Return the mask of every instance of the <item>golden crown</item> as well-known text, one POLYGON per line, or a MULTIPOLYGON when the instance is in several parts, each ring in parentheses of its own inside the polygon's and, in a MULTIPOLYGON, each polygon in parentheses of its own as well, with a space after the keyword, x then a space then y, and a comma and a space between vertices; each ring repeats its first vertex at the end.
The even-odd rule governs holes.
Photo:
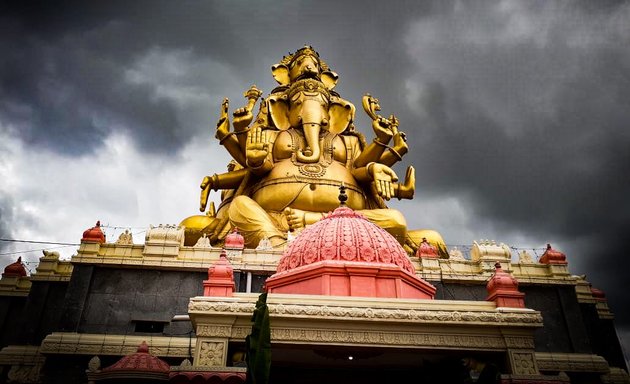
POLYGON ((321 59, 317 51, 316 51, 310 46, 305 46, 301 48, 294 53, 290 53, 286 56, 284 56, 280 63, 280 64, 288 66, 294 61, 298 59, 299 57, 304 56, 311 56, 316 58, 320 65, 322 71, 329 71, 330 69, 326 63, 321 59))

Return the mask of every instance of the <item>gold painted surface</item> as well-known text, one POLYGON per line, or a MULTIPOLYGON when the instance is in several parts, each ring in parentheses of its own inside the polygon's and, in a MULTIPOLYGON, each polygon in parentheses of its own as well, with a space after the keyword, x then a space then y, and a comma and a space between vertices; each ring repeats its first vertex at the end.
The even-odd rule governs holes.
MULTIPOLYGON (((286 243, 288 231, 297 231, 317 221, 338 206, 339 186, 345 184, 348 197, 347 205, 389 232, 412 252, 416 250, 421 230, 412 231, 416 236, 408 236, 405 218, 399 212, 387 207, 386 202, 392 198, 412 199, 415 191, 415 170, 410 165, 403 180, 390 168, 408 152, 405 133, 399 130, 399 120, 393 115, 386 117, 379 115, 380 101, 366 93, 362 100, 362 107, 371 120, 374 137, 370 142, 354 126, 356 107, 333 90, 339 78, 311 47, 306 46, 285 57, 272 68, 272 75, 279 85, 267 97, 260 99, 263 92, 254 86, 244 93, 246 105, 235 110, 230 121, 228 99, 223 100, 215 136, 232 157, 227 172, 204 177, 201 184, 200 211, 205 212, 210 191, 221 191, 221 202, 217 210, 212 204, 206 215, 192 216, 181 221, 186 228, 186 245, 193 245, 205 232, 213 245, 220 244, 231 227, 239 227, 249 248, 255 248, 264 237, 273 245, 281 247, 286 243), (253 109, 258 102, 260 108, 255 116, 253 109)), ((443 239, 436 231, 426 231, 425 236, 447 256, 443 239)))

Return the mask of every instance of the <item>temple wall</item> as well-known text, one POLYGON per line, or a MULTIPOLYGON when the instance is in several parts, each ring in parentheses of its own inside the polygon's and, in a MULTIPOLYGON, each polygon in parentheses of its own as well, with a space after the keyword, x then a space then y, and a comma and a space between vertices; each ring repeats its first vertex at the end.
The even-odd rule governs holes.
POLYGON ((19 337, 22 327, 24 309, 27 301, 26 297, 14 296, 0 296, 0 329, 3 329, 0 333, 0 348, 12 344, 19 343, 19 337))
POLYGON ((68 282, 51 281, 33 281, 30 293, 26 304, 24 320, 20 338, 21 342, 30 345, 39 345, 44 338, 50 333, 57 330, 58 326, 64 307, 64 301, 68 286, 68 282))
POLYGON ((190 325, 186 323, 171 322, 174 315, 186 315, 189 297, 202 294, 202 281, 208 277, 204 272, 145 269, 119 269, 106 267, 78 265, 76 269, 77 279, 73 277, 66 301, 69 303, 60 328, 64 331, 77 331, 81 333, 136 334, 137 322, 156 323, 164 323, 163 331, 159 334, 187 334, 190 330, 190 325))

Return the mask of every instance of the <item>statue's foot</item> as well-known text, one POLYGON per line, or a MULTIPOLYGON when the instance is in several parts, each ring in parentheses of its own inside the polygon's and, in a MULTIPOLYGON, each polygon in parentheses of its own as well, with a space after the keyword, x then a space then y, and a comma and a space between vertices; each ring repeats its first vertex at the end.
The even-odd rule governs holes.
POLYGON ((297 209, 291 208, 286 208, 283 212, 287 220, 288 226, 289 226, 289 230, 294 231, 300 230, 300 229, 304 228, 306 224, 305 219, 305 211, 297 209))

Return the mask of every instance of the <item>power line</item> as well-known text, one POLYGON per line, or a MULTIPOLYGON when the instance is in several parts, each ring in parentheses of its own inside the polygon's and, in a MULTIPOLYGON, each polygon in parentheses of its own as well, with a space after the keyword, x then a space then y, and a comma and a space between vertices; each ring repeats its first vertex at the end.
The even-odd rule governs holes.
POLYGON ((28 240, 10 239, 0 238, 0 241, 11 242, 27 243, 38 244, 49 244, 54 245, 73 246, 77 246, 81 244, 77 243, 66 243, 60 242, 42 241, 28 240))

